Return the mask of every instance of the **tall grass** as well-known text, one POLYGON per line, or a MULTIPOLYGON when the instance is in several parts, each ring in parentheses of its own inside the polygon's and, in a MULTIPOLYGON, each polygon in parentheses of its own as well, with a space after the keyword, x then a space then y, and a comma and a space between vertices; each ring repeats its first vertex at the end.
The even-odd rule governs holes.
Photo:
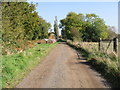
POLYGON ((5 88, 15 87, 16 84, 26 75, 27 75, 28 72, 39 63, 41 62, 42 58, 48 54, 48 53, 57 43, 53 44, 35 44, 34 47, 27 50, 23 52, 11 55, 3 55, 2 58, 2 87, 5 88))
POLYGON ((81 54, 85 57, 86 57, 87 60, 92 67, 98 71, 105 77, 112 87, 118 87, 116 88, 120 87, 120 70, 119 66, 120 58, 119 58, 113 53, 108 53, 110 54, 100 51, 99 52, 96 48, 97 46, 95 45, 98 45, 94 43, 90 45, 90 42, 88 46, 86 41, 86 43, 82 42, 78 44, 69 43, 69 45, 73 47, 81 54))

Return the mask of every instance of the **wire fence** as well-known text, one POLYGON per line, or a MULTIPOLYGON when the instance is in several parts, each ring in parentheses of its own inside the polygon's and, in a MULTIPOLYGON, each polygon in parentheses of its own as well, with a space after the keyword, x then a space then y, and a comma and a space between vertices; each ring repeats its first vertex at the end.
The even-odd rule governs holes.
POLYGON ((81 45, 79 46, 89 49, 89 51, 92 51, 90 52, 95 51, 99 51, 110 54, 110 53, 114 53, 115 55, 120 56, 120 51, 118 47, 120 47, 120 44, 118 44, 118 38, 117 37, 112 39, 106 40, 101 40, 100 38, 99 42, 78 42, 80 43, 76 42, 78 43, 73 42, 73 44, 77 45, 81 45))
POLYGON ((117 54, 119 53, 118 48, 118 38, 117 37, 109 40, 102 40, 100 39, 99 41, 98 50, 101 51, 109 53, 114 52, 117 54))

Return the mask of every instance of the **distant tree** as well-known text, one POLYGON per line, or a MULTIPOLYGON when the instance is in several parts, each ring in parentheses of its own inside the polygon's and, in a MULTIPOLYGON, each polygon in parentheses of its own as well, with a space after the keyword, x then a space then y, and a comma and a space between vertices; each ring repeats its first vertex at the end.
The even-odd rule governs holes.
POLYGON ((78 28, 74 27, 72 28, 71 29, 71 33, 73 42, 74 41, 81 41, 81 36, 80 38, 81 34, 80 36, 81 33, 80 33, 78 28))
POLYGON ((63 19, 60 21, 61 23, 60 27, 62 28, 62 34, 65 36, 62 36, 68 39, 74 40, 76 38, 75 35, 74 33, 73 35, 73 33, 78 32, 79 36, 80 39, 81 37, 80 31, 81 32, 84 19, 84 18, 83 14, 77 14, 79 15, 75 14, 77 13, 72 12, 68 13, 68 14, 65 19, 63 19), (76 30, 78 31, 73 31, 76 30), (72 32, 71 31, 72 29, 72 32))
POLYGON ((80 42, 80 40, 87 41, 98 41, 100 37, 101 38, 104 39, 108 38, 108 29, 106 25, 105 24, 104 20, 100 18, 95 14, 86 14, 86 16, 84 16, 84 15, 80 13, 81 14, 77 14, 73 12, 70 12, 66 17, 66 18, 61 20, 60 28, 62 28, 62 35, 65 35, 62 37, 66 37, 68 39, 74 40, 76 37, 80 42))
POLYGON ((84 24, 84 29, 82 31, 83 36, 82 37, 84 41, 97 41, 100 39, 98 38, 106 39, 108 36, 108 30, 106 25, 105 24, 104 20, 98 17, 97 15, 93 14, 86 14, 85 20, 86 18, 86 20, 84 24))
POLYGON ((66 32, 67 31, 63 28, 61 31, 61 35, 63 39, 67 39, 66 32))
POLYGON ((57 40, 59 37, 58 25, 57 16, 55 17, 54 26, 54 30, 56 37, 57 40))
POLYGON ((117 35, 116 32, 115 34, 116 28, 113 26, 108 26, 108 30, 109 36, 108 34, 108 39, 112 39, 118 36, 117 35))

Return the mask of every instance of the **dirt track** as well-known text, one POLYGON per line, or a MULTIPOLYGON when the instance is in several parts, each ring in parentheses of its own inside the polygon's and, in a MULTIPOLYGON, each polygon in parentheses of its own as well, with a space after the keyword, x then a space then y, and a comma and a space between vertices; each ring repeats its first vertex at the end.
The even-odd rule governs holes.
POLYGON ((69 47, 68 45, 64 44, 60 44, 55 48, 53 49, 45 59, 46 60, 43 60, 41 64, 40 64, 32 71, 31 72, 24 80, 23 78, 22 82, 17 85, 17 88, 104 88, 109 86, 106 83, 106 82, 96 71, 92 70, 85 60, 78 60, 77 57, 76 51, 69 47))

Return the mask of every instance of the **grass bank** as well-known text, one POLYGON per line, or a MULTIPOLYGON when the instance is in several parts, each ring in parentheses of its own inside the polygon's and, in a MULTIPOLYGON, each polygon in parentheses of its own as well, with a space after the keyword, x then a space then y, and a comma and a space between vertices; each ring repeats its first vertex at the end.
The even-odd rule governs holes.
POLYGON ((14 85, 17 85, 24 77, 25 76, 38 64, 42 61, 45 56, 49 53, 49 51, 57 45, 57 43, 53 43, 55 44, 35 44, 34 47, 27 50, 23 52, 11 55, 3 55, 2 58, 2 87, 5 88, 12 88, 16 86, 14 85))
POLYGON ((79 44, 80 45, 73 45, 72 43, 68 43, 68 45, 69 45, 75 49, 81 54, 82 54, 83 57, 85 57, 91 66, 91 67, 97 71, 102 74, 103 78, 104 76, 108 82, 109 84, 110 82, 111 87, 116 88, 120 87, 120 70, 119 65, 120 59, 117 57, 113 55, 115 54, 107 54, 103 52, 101 52, 95 49, 96 48, 85 47, 85 45, 83 45, 83 46, 79 44))

